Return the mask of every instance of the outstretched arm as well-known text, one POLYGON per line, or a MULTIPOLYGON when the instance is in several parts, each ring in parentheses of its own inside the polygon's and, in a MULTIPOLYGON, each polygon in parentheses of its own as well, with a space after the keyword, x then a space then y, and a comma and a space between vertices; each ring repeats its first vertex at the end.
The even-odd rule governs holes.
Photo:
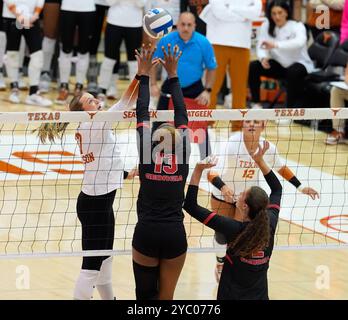
POLYGON ((314 189, 310 187, 301 187, 301 183, 292 171, 286 166, 282 166, 278 172, 282 177, 288 181, 294 186, 295 186, 297 190, 309 196, 314 200, 317 198, 319 199, 319 193, 314 189))
POLYGON ((136 109, 137 113, 137 124, 142 123, 150 120, 148 109, 150 101, 149 84, 149 78, 151 70, 158 62, 157 60, 153 60, 153 56, 156 48, 152 48, 151 43, 146 49, 144 44, 140 53, 138 50, 135 51, 138 64, 138 70, 137 75, 140 79, 139 94, 138 96, 136 109))
POLYGON ((277 177, 264 160, 263 156, 269 148, 269 142, 264 140, 264 146, 259 145, 258 151, 252 156, 253 159, 260 169, 264 175, 265 179, 271 190, 270 201, 270 207, 273 208, 273 207, 277 209, 277 215, 279 212, 280 205, 282 193, 282 187, 277 177))
POLYGON ((222 180, 217 171, 210 170, 207 175, 208 181, 215 187, 219 190, 220 190, 222 195, 224 198, 225 202, 232 203, 234 202, 234 192, 230 187, 226 185, 224 181, 222 180))
POLYGON ((184 205, 184 209, 193 217, 207 226, 219 232, 224 234, 229 241, 233 237, 240 232, 242 224, 239 222, 227 217, 217 215, 216 212, 213 212, 205 208, 200 206, 197 202, 198 188, 199 183, 204 169, 208 169, 216 165, 216 157, 209 157, 197 164, 192 174, 190 184, 187 192, 185 201, 184 205))
POLYGON ((188 122, 188 117, 183 95, 177 74, 177 70, 178 62, 182 54, 182 53, 176 45, 172 51, 171 46, 172 45, 168 44, 167 49, 163 46, 162 48, 164 59, 159 59, 160 62, 167 71, 170 85, 170 89, 174 107, 174 121, 177 128, 181 126, 187 126, 188 122))
POLYGON ((149 77, 150 71, 155 64, 157 64, 157 60, 152 59, 155 49, 156 48, 151 48, 151 44, 146 49, 144 45, 140 54, 136 49, 136 58, 138 62, 138 71, 137 76, 140 78, 139 93, 136 106, 137 128, 137 142, 139 155, 141 164, 143 162, 143 158, 145 150, 149 151, 148 148, 151 144, 150 122, 150 118, 148 109, 150 101, 149 82, 149 77))

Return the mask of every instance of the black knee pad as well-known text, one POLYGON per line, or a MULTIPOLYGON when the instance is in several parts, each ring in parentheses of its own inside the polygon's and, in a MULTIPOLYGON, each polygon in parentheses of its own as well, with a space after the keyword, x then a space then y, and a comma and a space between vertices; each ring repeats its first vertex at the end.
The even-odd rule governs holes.
POLYGON ((135 280, 136 288, 136 300, 157 300, 159 291, 158 285, 159 279, 159 266, 155 267, 149 267, 141 265, 137 263, 133 259, 133 268, 135 280))
POLYGON ((217 232, 215 232, 215 239, 218 244, 222 245, 227 244, 227 241, 225 235, 221 233, 217 232))
POLYGON ((100 270, 102 263, 107 257, 101 256, 99 257, 83 257, 82 268, 82 269, 87 270, 95 270, 100 271, 100 270))

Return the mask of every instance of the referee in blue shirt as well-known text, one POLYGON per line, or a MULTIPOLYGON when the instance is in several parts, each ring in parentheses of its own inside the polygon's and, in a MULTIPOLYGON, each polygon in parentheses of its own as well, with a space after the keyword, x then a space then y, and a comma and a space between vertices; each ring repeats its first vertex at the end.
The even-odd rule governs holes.
MULTIPOLYGON (((160 40, 157 45, 157 50, 154 55, 154 58, 164 58, 162 49, 163 45, 166 49, 169 43, 172 47, 178 45, 182 54, 178 64, 178 76, 184 97, 194 99, 201 105, 209 107, 211 90, 215 80, 215 75, 217 66, 213 47, 206 37, 195 31, 196 24, 194 15, 189 12, 183 12, 180 16, 177 25, 177 31, 173 31, 168 35, 160 40), (206 70, 204 83, 203 85, 202 78, 206 70)), ((157 110, 168 110, 170 91, 169 80, 165 80, 160 91, 157 85, 156 78, 156 71, 154 67, 151 79, 151 95, 159 98, 157 110)), ((211 153, 208 139, 205 139, 206 143, 200 144, 200 150, 202 159, 211 153)))

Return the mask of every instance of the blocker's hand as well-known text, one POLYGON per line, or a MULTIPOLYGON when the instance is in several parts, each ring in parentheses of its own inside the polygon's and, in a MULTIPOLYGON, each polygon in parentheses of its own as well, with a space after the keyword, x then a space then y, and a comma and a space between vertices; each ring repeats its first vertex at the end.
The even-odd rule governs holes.
POLYGON ((162 49, 164 56, 164 61, 163 59, 159 59, 160 62, 166 70, 168 74, 168 77, 171 78, 177 77, 177 68, 178 62, 182 54, 182 51, 179 51, 179 47, 176 45, 174 48, 173 53, 171 49, 171 44, 168 44, 167 49, 167 51, 163 45, 162 49))
POLYGON ((138 64, 138 75, 144 75, 149 76, 151 70, 154 65, 158 64, 158 59, 153 59, 153 56, 156 49, 156 47, 153 47, 149 42, 148 46, 142 45, 142 49, 140 53, 138 50, 135 50, 135 54, 138 64))

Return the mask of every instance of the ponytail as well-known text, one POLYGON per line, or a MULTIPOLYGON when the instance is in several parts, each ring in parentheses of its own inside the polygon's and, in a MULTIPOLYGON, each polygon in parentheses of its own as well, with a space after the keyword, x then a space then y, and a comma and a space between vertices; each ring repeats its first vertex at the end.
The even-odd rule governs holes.
POLYGON ((248 225, 245 229, 230 245, 234 255, 237 255, 242 257, 246 257, 251 256, 255 252, 260 250, 264 250, 269 244, 270 237, 270 233, 269 218, 266 209, 262 209, 257 215, 248 225))
POLYGON ((269 245, 270 235, 270 229, 268 213, 266 209, 269 203, 269 199, 267 193, 261 188, 257 186, 251 187, 246 196, 245 202, 249 209, 248 214, 250 221, 247 226, 230 245, 233 251, 233 254, 243 257, 251 256, 254 252, 265 249, 269 245))
POLYGON ((39 138, 42 143, 46 143, 48 139, 48 141, 54 143, 56 139, 62 140, 63 137, 65 133, 66 129, 69 124, 70 123, 42 123, 39 128, 33 130, 33 134, 36 131, 39 138))
MULTIPOLYGON (((55 143, 55 139, 63 140, 62 139, 69 124, 70 123, 63 123, 59 122, 57 123, 45 123, 41 124, 39 128, 36 129, 32 131, 34 132, 38 132, 38 136, 40 140, 42 143, 46 143, 47 141, 55 143)), ((74 97, 69 104, 69 110, 72 111, 83 111, 83 106, 80 100, 83 94, 79 94, 75 96, 74 97)))

